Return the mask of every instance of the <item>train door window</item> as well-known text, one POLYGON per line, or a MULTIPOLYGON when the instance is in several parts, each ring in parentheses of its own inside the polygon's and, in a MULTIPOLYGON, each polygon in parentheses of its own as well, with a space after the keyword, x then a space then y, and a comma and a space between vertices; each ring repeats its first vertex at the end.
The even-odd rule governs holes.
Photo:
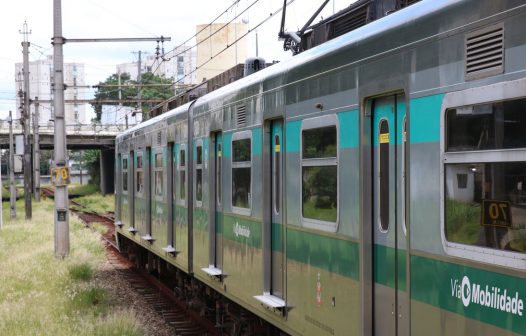
POLYGON ((232 147, 232 205, 235 212, 245 213, 250 212, 251 204, 251 134, 249 130, 233 134, 232 147))
POLYGON ((218 143, 217 147, 216 164, 216 191, 217 205, 221 207, 222 183, 222 144, 218 143))
POLYGON ((328 231, 336 231, 338 218, 338 163, 337 159, 338 145, 338 139, 337 120, 335 115, 322 117, 305 120, 302 125, 301 140, 302 189, 301 202, 303 220, 306 226, 328 231))
POLYGON ((203 194, 203 149, 202 140, 198 140, 196 147, 196 202, 197 206, 202 206, 203 194))
POLYGON ((408 196, 407 189, 407 155, 409 152, 409 138, 408 129, 407 118, 408 117, 404 116, 403 125, 403 130, 402 139, 403 143, 402 150, 402 196, 403 208, 402 206, 403 211, 402 215, 403 225, 403 231, 405 236, 407 234, 407 230, 406 221, 408 213, 408 203, 410 203, 406 200, 407 194, 408 196))
POLYGON ((508 256, 504 263, 518 259, 513 255, 526 253, 526 134, 526 98, 520 98, 488 103, 449 108, 445 112, 445 135, 443 160, 444 182, 444 233, 448 246, 454 249, 460 247, 464 252, 463 256, 470 255, 464 251, 473 251, 476 259, 477 253, 488 256, 488 249, 501 251, 493 256, 508 256))
POLYGON ((136 177, 136 191, 139 195, 143 192, 144 188, 144 173, 143 162, 143 158, 142 154, 137 153, 136 177))
POLYGON ((382 119, 379 124, 379 169, 378 184, 380 189, 379 192, 380 227, 383 232, 386 232, 389 228, 389 168, 390 164, 389 151, 389 125, 387 119, 382 119))
POLYGON ((155 195, 161 197, 163 196, 163 154, 161 153, 156 153, 155 156, 155 165, 154 169, 155 175, 155 195))
POLYGON ((126 193, 127 193, 128 187, 128 159, 125 155, 122 159, 122 191, 126 193))
POLYGON ((182 145, 181 148, 179 152, 179 164, 178 168, 179 174, 179 196, 180 202, 183 206, 185 204, 186 196, 186 149, 182 145))
POLYGON ((281 191, 281 152, 280 137, 277 133, 274 137, 274 157, 273 164, 274 184, 273 188, 274 198, 274 210, 275 214, 280 214, 280 205, 281 199, 280 201, 281 191))

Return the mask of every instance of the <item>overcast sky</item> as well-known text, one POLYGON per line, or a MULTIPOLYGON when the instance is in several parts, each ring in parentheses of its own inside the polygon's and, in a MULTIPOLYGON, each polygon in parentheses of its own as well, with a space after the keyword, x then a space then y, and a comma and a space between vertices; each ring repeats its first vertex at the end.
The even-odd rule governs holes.
MULTIPOLYGON (((196 34, 196 25, 211 22, 236 1, 232 0, 149 0, 145 1, 133 0, 62 0, 63 36, 69 38, 134 37, 170 36, 173 41, 164 43, 166 52, 196 34)), ((2 53, 0 53, 0 118, 5 118, 9 110, 14 110, 16 93, 15 80, 15 63, 22 62, 22 51, 21 42, 23 37, 19 32, 26 20, 31 33, 28 38, 31 43, 30 52, 30 61, 36 60, 52 54, 51 38, 53 34, 53 0, 18 0, 13 1, 0 12, 0 25, 2 33, 2 53)), ((144 43, 99 43, 65 44, 64 49, 64 61, 85 63, 86 85, 93 85, 103 80, 116 71, 116 64, 136 61, 137 55, 132 52, 139 50, 155 53, 156 42, 144 43)), ((239 0, 237 4, 216 21, 222 23, 230 21, 247 7, 255 3, 240 19, 247 21, 250 28, 254 27, 283 5, 283 0, 239 0)), ((277 60, 283 61, 290 56, 290 52, 283 52, 282 42, 277 40, 281 17, 280 13, 258 28, 259 54, 268 61, 277 60)), ((322 4, 324 0, 293 0, 294 2, 287 8, 286 29, 295 31, 302 27, 315 10, 322 4)), ((314 22, 350 5, 354 0, 330 0, 325 9, 314 22)), ((249 34, 248 39, 248 55, 255 55, 255 34, 249 34)))

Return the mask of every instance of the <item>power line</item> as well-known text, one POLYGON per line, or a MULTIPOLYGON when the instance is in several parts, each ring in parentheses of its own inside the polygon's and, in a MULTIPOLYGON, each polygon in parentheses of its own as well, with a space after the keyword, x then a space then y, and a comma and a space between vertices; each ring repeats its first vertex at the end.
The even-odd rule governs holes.
MULTIPOLYGON (((185 53, 203 43, 211 38, 216 34, 222 30, 242 15, 258 2, 260 0, 256 0, 253 2, 241 12, 232 19, 219 28, 202 40, 189 47, 185 47, 183 50, 168 58, 164 58, 167 54, 171 52, 176 50, 191 40, 196 37, 203 31, 207 28, 211 26, 218 18, 222 16, 235 5, 241 1, 237 0, 225 11, 210 23, 206 25, 198 32, 181 44, 168 52, 163 54, 161 57, 162 61, 161 61, 153 72, 157 71, 162 63, 169 61, 174 58, 180 55, 185 53)), ((232 43, 235 44, 236 42, 232 43)))
MULTIPOLYGON (((178 80, 174 81, 174 85, 180 82, 190 75, 197 71, 199 69, 213 60, 213 59, 221 54, 231 47, 233 46, 239 41, 249 34, 256 30, 262 25, 272 18, 277 14, 283 10, 283 7, 280 7, 279 9, 272 13, 270 13, 269 17, 268 17, 261 21, 251 29, 248 30, 247 33, 243 34, 242 36, 238 38, 232 43, 228 45, 223 49, 211 57, 210 59, 199 65, 193 70, 178 80)), ((287 6, 293 3, 296 0, 290 0, 287 2, 287 6)))

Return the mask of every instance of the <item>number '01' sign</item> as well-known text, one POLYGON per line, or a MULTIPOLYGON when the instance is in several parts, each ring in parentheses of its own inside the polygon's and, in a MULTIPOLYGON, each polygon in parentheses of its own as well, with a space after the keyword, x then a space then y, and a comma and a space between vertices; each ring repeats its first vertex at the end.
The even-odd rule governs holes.
POLYGON ((70 178, 69 167, 56 167, 51 170, 52 183, 56 186, 61 186, 68 185, 70 182, 70 178))
POLYGON ((510 203, 506 201, 488 200, 482 200, 482 209, 483 213, 482 220, 482 225, 508 227, 512 227, 512 217, 511 212, 510 203))

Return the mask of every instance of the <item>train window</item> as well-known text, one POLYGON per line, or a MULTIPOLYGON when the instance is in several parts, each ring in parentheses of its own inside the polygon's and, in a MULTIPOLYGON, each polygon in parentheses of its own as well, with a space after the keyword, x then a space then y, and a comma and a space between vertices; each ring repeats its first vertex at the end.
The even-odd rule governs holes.
POLYGON ((445 168, 446 193, 445 214, 445 232, 447 240, 451 242, 525 253, 526 249, 526 162, 491 162, 487 163, 469 163, 447 164, 445 168))
POLYGON ((503 149, 522 148, 526 147, 526 112, 526 99, 518 99, 508 101, 466 106, 453 109, 449 109, 446 113, 447 137, 446 150, 450 152, 484 150, 503 149))
POLYGON ((186 150, 184 149, 180 149, 179 156, 179 194, 181 202, 184 203, 184 202, 186 198, 186 156, 185 158, 186 150))
POLYGON ((407 179, 406 181, 407 173, 407 155, 409 151, 409 144, 407 118, 408 117, 404 116, 403 123, 403 132, 402 139, 403 143, 402 150, 402 196, 403 208, 402 206, 403 212, 402 216, 403 224, 403 231, 405 236, 407 233, 407 227, 406 223, 408 211, 408 206, 407 208, 408 202, 406 201, 407 189, 407 179))
POLYGON ((329 125, 321 127, 311 128, 305 129, 305 123, 302 132, 302 212, 303 218, 319 221, 336 223, 338 214, 338 176, 337 153, 337 129, 336 125, 329 125))
POLYGON ((201 141, 196 147, 196 197, 197 205, 201 205, 201 204, 203 197, 203 147, 201 141))
POLYGON ((280 137, 276 134, 274 138, 274 164, 273 168, 274 172, 274 184, 273 188, 274 198, 274 210, 276 214, 279 214, 280 210, 281 183, 281 156, 280 137))
POLYGON ((240 132, 235 135, 232 142, 232 206, 237 208, 250 209, 251 207, 251 142, 250 133, 240 132))
POLYGON ((380 226, 382 231, 387 231, 389 227, 389 167, 390 163, 389 152, 390 148, 389 135, 389 129, 388 120, 382 119, 379 125, 379 175, 378 179, 379 193, 379 206, 380 226))
MULTIPOLYGON (((511 263, 515 258, 514 253, 526 253, 526 159, 526 113, 526 98, 448 108, 444 113, 445 137, 443 159, 444 200, 443 207, 443 230, 449 251, 455 255, 457 249, 466 256, 465 251, 469 246, 474 258, 486 261, 491 250, 499 250, 492 256, 505 258, 495 262, 502 264, 511 263)), ((463 103, 474 98, 459 94, 458 98, 451 93, 449 99, 463 103)), ((494 92, 513 92, 513 90, 498 90, 494 88, 494 92)))
POLYGON ((128 167, 128 163, 127 165, 128 160, 127 158, 123 158, 122 161, 123 170, 122 171, 122 189, 125 193, 128 189, 128 167))
POLYGON ((137 169, 136 176, 137 174, 136 183, 136 192, 138 193, 142 193, 144 186, 143 160, 142 155, 138 155, 137 158, 137 169))
POLYGON ((217 205, 220 206, 221 204, 221 200, 222 190, 221 191, 222 184, 222 180, 221 182, 222 176, 222 147, 220 142, 217 146, 216 165, 216 187, 217 205))
POLYGON ((156 154, 155 155, 155 195, 158 196, 163 196, 163 155, 162 153, 158 153, 156 154))

